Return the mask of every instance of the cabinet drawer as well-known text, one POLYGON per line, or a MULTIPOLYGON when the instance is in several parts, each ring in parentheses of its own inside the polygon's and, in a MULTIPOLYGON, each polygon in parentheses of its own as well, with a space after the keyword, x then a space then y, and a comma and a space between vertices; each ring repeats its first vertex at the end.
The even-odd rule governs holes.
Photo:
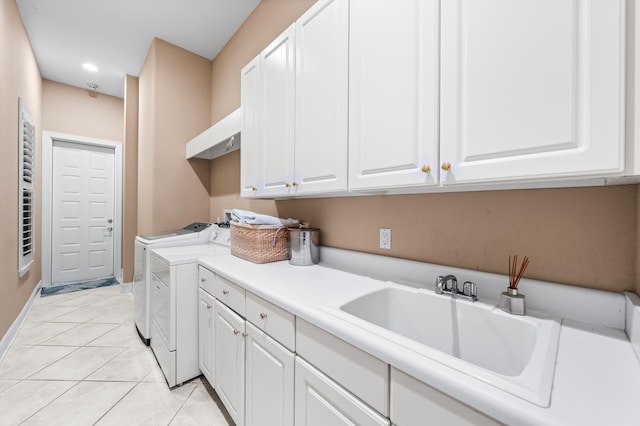
POLYGON ((154 274, 152 274, 151 287, 151 303, 152 309, 151 320, 156 326, 157 332, 155 337, 162 338, 169 351, 174 351, 176 348, 176 336, 175 305, 171 303, 170 291, 169 287, 154 274))
POLYGON ((170 279, 170 268, 168 264, 163 259, 159 257, 152 253, 151 260, 151 272, 157 276, 157 277, 167 285, 169 285, 170 279))
POLYGON ((427 418, 431 424, 441 424, 461 426, 469 425, 495 426, 500 424, 494 420, 406 374, 392 367, 391 372, 391 418, 396 426, 408 426, 423 423, 427 418))
POLYGON ((288 312, 257 296, 247 291, 246 298, 246 319, 255 325, 291 351, 295 351, 295 316, 288 312))
MULTIPOLYGON (((377 413, 331 379, 310 365, 299 357, 296 357, 295 366, 295 424, 305 426, 327 425, 344 426, 357 424, 363 426, 388 426, 390 421, 377 413)), ((420 421, 414 424, 424 424, 424 418, 420 421)))
POLYGON ((245 317, 245 290, 225 278, 215 274, 214 296, 220 301, 242 316, 245 317))
POLYGON ((201 266, 200 265, 198 270, 199 278, 199 287, 208 293, 213 296, 215 292, 214 288, 215 286, 215 274, 208 269, 201 266))
POLYGON ((297 317, 296 326, 296 351, 299 355, 379 412, 388 417, 389 413, 389 365, 350 344, 297 317))

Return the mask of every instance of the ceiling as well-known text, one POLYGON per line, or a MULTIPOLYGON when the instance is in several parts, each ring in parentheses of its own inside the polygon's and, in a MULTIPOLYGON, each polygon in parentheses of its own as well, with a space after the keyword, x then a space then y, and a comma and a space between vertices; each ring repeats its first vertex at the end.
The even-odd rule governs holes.
POLYGON ((261 0, 16 0, 23 21, 42 76, 46 79, 86 89, 89 83, 97 85, 97 92, 122 98, 124 94, 124 83, 126 74, 138 77, 152 41, 156 37, 211 60, 214 58, 261 0), (99 71, 93 72, 83 69, 84 62, 94 64, 99 71))

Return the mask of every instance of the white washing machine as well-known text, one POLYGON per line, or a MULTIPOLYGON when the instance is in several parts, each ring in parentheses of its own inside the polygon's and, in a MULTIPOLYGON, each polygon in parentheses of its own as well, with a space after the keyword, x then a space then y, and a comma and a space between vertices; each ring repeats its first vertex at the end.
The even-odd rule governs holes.
POLYGON ((151 312, 150 299, 150 283, 151 279, 150 250, 155 248, 207 244, 211 236, 212 228, 210 223, 202 222, 195 222, 181 229, 165 233, 142 236, 137 236, 135 240, 134 263, 134 309, 135 325, 139 335, 147 346, 150 342, 150 318, 151 312))

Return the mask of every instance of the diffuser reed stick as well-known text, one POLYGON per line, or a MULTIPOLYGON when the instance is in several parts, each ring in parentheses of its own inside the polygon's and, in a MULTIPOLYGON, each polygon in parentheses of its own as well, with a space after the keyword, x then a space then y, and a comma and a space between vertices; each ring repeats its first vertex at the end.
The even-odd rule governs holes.
POLYGON ((517 289, 518 284, 524 273, 529 263, 529 259, 526 255, 523 260, 519 270, 518 269, 518 255, 513 256, 513 262, 511 254, 509 257, 509 288, 513 289, 517 289))

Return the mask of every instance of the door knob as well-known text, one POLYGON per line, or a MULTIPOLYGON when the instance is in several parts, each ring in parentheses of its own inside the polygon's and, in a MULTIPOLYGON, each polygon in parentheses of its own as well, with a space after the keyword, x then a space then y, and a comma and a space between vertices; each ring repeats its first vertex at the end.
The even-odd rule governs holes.
POLYGON ((109 224, 113 223, 113 220, 112 219, 108 219, 107 221, 109 224))

